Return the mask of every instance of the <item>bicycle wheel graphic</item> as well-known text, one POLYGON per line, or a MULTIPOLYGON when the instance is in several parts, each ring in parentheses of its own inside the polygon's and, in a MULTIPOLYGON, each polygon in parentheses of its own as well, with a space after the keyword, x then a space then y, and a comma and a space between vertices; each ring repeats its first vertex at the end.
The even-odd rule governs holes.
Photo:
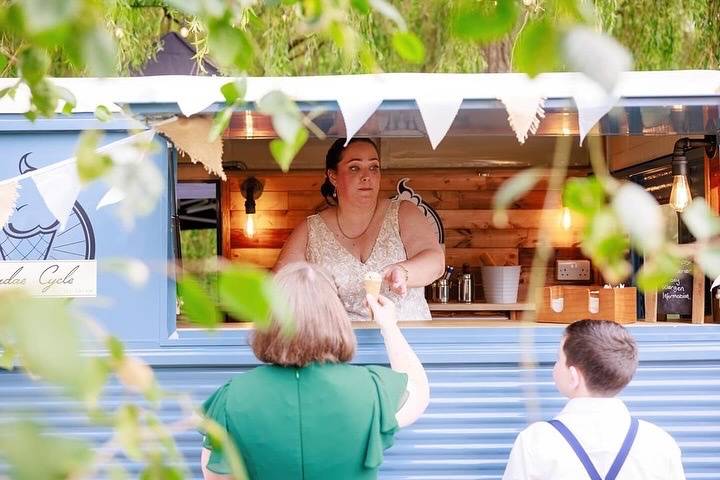
MULTIPOLYGON (((59 232, 59 222, 55 220, 47 225, 28 225, 29 218, 24 218, 24 211, 31 210, 28 203, 24 203, 21 193, 21 199, 11 220, 0 232, 0 256, 7 261, 50 260, 95 260, 95 237, 91 223, 85 211, 80 204, 76 201, 68 219, 65 230, 59 232)), ((20 175, 37 169, 28 164, 27 159, 29 152, 21 157, 19 164, 20 175)))

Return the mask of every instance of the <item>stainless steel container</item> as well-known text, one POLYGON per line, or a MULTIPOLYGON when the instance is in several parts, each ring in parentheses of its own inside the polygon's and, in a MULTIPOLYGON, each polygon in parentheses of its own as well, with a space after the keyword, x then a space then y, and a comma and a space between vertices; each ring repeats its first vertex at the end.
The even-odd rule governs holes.
POLYGON ((464 303, 473 303, 473 281, 472 274, 468 273, 464 273, 458 280, 458 301, 464 303))
POLYGON ((448 303, 450 294, 450 288, 449 281, 443 278, 438 280, 438 301, 441 303, 448 303))

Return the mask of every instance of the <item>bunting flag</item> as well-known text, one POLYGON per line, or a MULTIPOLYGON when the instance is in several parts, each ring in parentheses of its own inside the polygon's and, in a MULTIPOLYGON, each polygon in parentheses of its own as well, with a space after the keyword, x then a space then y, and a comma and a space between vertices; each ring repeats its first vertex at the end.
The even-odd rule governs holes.
MULTIPOLYGON (((110 173, 109 177, 117 177, 116 172, 125 166, 133 163, 144 162, 149 150, 148 147, 155 135, 155 130, 150 129, 133 136, 110 144, 100 148, 98 152, 105 153, 111 157, 114 167, 115 172, 110 173)), ((98 210, 106 206, 118 203, 126 198, 125 192, 121 186, 113 185, 111 187, 99 201, 96 208, 98 210)))
POLYGON ((67 221, 81 189, 81 183, 77 171, 75 157, 35 171, 31 178, 35 184, 39 193, 47 207, 60 224, 59 231, 64 231, 67 221))
POLYGON ((425 95, 416 97, 416 102, 425 126, 432 148, 436 149, 439 144, 446 135, 452 124, 458 112, 463 100, 463 94, 453 96, 437 96, 425 95))
POLYGON ((503 95, 498 98, 504 105, 508 116, 508 121, 516 136, 519 143, 523 144, 530 133, 535 134, 539 127, 541 119, 545 117, 544 106, 544 98, 534 82, 525 76, 517 76, 513 79, 521 83, 509 93, 503 95))
POLYGON ((107 206, 123 202, 117 212, 124 224, 128 228, 133 225, 135 216, 150 213, 163 189, 163 178, 156 165, 150 161, 145 160, 150 151, 149 147, 156 133, 153 128, 110 145, 103 151, 113 159, 113 167, 104 179, 111 187, 100 200, 96 206, 98 210, 107 206))
POLYGON ((337 98, 338 106, 342 114, 346 130, 346 146, 353 137, 363 126, 378 108, 382 103, 384 99, 381 93, 383 91, 381 84, 373 83, 378 81, 376 76, 369 76, 372 82, 363 81, 363 76, 351 77, 351 81, 357 82, 357 88, 351 88, 339 94, 337 98))
POLYGON ((582 88, 576 88, 573 94, 578 113, 578 120, 579 142, 582 146, 584 139, 592 129, 617 103, 620 97, 616 93, 609 94, 604 91, 599 85, 593 82, 585 82, 582 88))
MULTIPOLYGON (((150 129, 140 133, 106 145, 97 149, 97 153, 107 154, 112 159, 113 167, 111 171, 105 178, 112 187, 99 202, 98 208, 115 203, 126 198, 134 197, 130 207, 133 212, 142 213, 148 210, 148 206, 157 199, 163 189, 163 180, 154 163, 145 161, 156 130, 150 129), (123 187, 127 183, 133 182, 143 187, 139 190, 136 188, 127 192, 123 187)), ((64 230, 81 189, 82 185, 78 175, 76 158, 72 157, 41 168, 31 170, 12 178, 0 180, 0 227, 6 224, 13 213, 20 186, 19 182, 28 179, 33 181, 43 202, 59 224, 58 232, 64 230)))
POLYGON ((201 163, 208 172, 216 175, 223 180, 227 179, 222 166, 223 145, 220 136, 212 142, 208 141, 213 121, 211 117, 200 116, 189 118, 183 117, 153 125, 156 130, 164 134, 171 139, 177 149, 188 156, 193 163, 201 163))
POLYGON ((14 212, 19 193, 19 184, 16 180, 11 182, 0 184, 0 227, 5 226, 14 212))

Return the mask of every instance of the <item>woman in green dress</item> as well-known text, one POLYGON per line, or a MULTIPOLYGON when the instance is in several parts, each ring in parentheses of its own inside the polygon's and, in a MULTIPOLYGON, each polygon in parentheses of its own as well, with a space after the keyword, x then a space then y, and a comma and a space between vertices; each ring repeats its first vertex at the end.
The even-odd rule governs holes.
MULTIPOLYGON (((424 368, 397 326, 394 303, 384 297, 367 296, 367 301, 383 336, 391 367, 350 365, 356 346, 356 339, 349 319, 330 276, 319 267, 303 262, 287 264, 277 273, 274 280, 279 290, 285 294, 294 318, 294 335, 288 336, 274 319, 267 330, 254 332, 252 347, 257 357, 267 364, 234 377, 216 391, 203 405, 204 414, 224 427, 239 449, 252 480, 356 480, 375 479, 385 450, 391 446, 398 429, 411 424, 423 413, 429 402, 429 386, 424 368)), ((203 447, 201 465, 206 480, 230 479, 229 469, 222 451, 214 449, 206 437, 203 447)))

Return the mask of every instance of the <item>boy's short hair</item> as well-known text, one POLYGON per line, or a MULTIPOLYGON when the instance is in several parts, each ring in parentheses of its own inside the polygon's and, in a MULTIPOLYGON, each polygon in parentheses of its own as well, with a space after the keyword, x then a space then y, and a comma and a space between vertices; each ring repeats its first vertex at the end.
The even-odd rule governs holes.
POLYGON ((634 375, 638 364, 638 353, 636 343, 626 328, 616 322, 605 320, 582 320, 571 324, 565 330, 563 349, 568 367, 573 366, 581 372, 586 382, 588 388, 591 392, 607 396, 615 396, 630 382, 634 375))
POLYGON ((252 335, 251 346, 256 356, 263 362, 284 366, 302 367, 314 362, 342 363, 351 360, 355 352, 356 339, 350 320, 340 299, 333 279, 327 272, 318 266, 305 262, 295 262, 287 265, 275 274, 273 281, 277 289, 284 297, 293 320, 293 332, 288 333, 277 318, 271 317, 269 328, 262 330, 256 330, 252 335))

